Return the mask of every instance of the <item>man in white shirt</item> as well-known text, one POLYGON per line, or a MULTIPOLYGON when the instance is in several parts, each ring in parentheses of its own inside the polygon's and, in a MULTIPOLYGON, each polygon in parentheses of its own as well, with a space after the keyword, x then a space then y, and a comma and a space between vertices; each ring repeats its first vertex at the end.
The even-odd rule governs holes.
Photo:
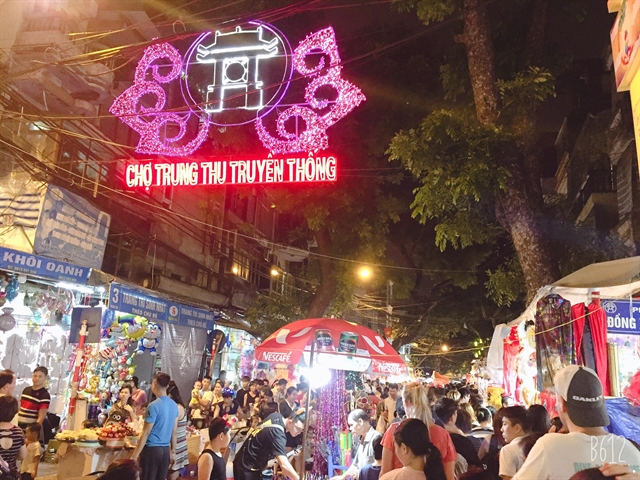
POLYGON ((608 433, 604 427, 609 425, 609 418, 605 405, 600 381, 593 369, 572 365, 558 371, 554 379, 557 401, 557 411, 564 425, 568 426, 569 434, 548 434, 539 439, 532 449, 524 464, 512 480, 566 480, 579 471, 594 467, 599 467, 606 463, 627 465, 636 472, 640 472, 640 451, 629 441, 623 437, 608 433))
POLYGON ((531 427, 531 422, 527 414, 527 410, 521 406, 513 406, 504 408, 504 412, 502 422, 501 432, 507 444, 500 450, 499 459, 499 475, 502 480, 510 480, 522 466, 525 459, 520 444, 521 440, 529 431, 531 427))

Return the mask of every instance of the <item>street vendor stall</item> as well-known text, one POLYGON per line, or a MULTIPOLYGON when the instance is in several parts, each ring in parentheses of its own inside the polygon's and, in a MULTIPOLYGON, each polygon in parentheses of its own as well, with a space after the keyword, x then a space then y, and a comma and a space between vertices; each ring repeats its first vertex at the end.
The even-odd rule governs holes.
MULTIPOLYGON (((271 335, 257 347, 255 352, 256 360, 261 362, 296 364, 303 363, 308 369, 311 382, 324 380, 325 385, 318 393, 318 417, 315 424, 315 437, 313 441, 315 447, 312 477, 323 478, 327 475, 332 464, 340 465, 342 459, 339 447, 347 441, 339 436, 340 431, 346 430, 346 412, 344 408, 347 398, 345 394, 345 371, 366 372, 377 375, 407 375, 408 369, 402 358, 381 335, 361 325, 343 320, 333 319, 309 319, 293 322, 282 327, 271 335)), ((307 416, 303 438, 302 458, 306 459, 306 449, 310 415, 307 416)), ((311 395, 307 395, 307 410, 310 404, 311 395)))
POLYGON ((525 387, 532 389, 534 384, 537 397, 533 400, 546 406, 552 412, 554 408, 553 377, 558 370, 569 364, 578 364, 592 368, 601 380, 604 396, 624 397, 621 402, 607 402, 607 407, 612 409, 611 416, 619 420, 625 415, 627 422, 618 422, 610 428, 624 429, 626 424, 633 426, 627 436, 632 435, 631 430, 640 431, 640 417, 635 415, 640 399, 631 393, 640 387, 632 388, 633 376, 640 371, 639 331, 637 327, 640 314, 640 302, 632 297, 640 291, 640 256, 589 265, 540 290, 522 315, 508 324, 496 326, 487 358, 487 370, 492 384, 514 398, 516 402, 529 403, 525 387))

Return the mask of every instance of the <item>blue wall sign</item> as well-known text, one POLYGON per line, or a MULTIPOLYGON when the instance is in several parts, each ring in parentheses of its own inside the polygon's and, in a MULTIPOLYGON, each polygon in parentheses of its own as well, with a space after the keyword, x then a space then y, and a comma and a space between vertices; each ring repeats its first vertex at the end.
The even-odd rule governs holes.
POLYGON ((609 333, 616 333, 640 335, 640 301, 635 300, 631 302, 628 300, 603 300, 602 305, 607 318, 607 329, 609 333))
POLYGON ((60 261, 7 248, 0 246, 0 269, 8 270, 12 272, 29 274, 51 279, 73 283, 82 284, 86 284, 91 272, 91 268, 83 267, 60 261))
POLYGON ((213 330, 216 317, 216 313, 209 311, 177 303, 142 292, 136 289, 113 281, 110 286, 109 309, 144 317, 151 321, 161 321, 200 329, 213 330))
POLYGON ((44 200, 33 244, 36 253, 52 258, 65 261, 71 260, 81 265, 97 269, 101 268, 110 225, 111 217, 93 206, 85 199, 59 187, 49 185, 44 200))

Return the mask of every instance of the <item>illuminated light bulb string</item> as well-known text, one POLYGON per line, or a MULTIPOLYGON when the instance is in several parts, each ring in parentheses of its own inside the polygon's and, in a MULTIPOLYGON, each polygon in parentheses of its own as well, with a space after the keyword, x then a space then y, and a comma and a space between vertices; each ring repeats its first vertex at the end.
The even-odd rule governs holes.
MULTIPOLYGON (((275 153, 291 153, 316 151, 328 148, 328 136, 326 130, 348 114, 365 99, 360 89, 340 76, 342 70, 334 30, 330 27, 312 34, 300 43, 293 53, 294 68, 305 77, 313 78, 305 90, 305 100, 311 108, 297 104, 278 114, 276 124, 279 138, 273 137, 267 130, 260 117, 255 122, 258 136, 266 148, 275 153), (328 85, 338 93, 328 112, 321 116, 311 109, 321 110, 329 106, 329 101, 316 98, 317 90, 328 85), (320 73, 326 69, 323 57, 314 68, 307 68, 305 61, 307 56, 318 51, 326 54, 330 60, 324 75, 320 73), (287 131, 284 123, 294 117, 298 117, 304 121, 305 127, 302 133, 295 134, 287 131)), ((192 154, 206 140, 210 122, 208 118, 200 118, 198 135, 184 144, 188 119, 195 114, 189 107, 185 115, 164 111, 166 103, 166 94, 162 85, 176 80, 183 70, 183 60, 177 49, 167 43, 158 43, 147 48, 136 69, 134 85, 129 88, 116 98, 109 111, 134 130, 141 136, 135 152, 171 156, 186 156, 192 154), (160 59, 169 59, 172 70, 164 76, 159 71, 160 66, 153 63, 160 59), (161 138, 161 133, 168 124, 178 124, 178 132, 172 137, 161 138), (145 107, 139 104, 143 96, 153 95, 156 99, 154 107, 145 107), (150 69, 152 81, 147 79, 150 69)))

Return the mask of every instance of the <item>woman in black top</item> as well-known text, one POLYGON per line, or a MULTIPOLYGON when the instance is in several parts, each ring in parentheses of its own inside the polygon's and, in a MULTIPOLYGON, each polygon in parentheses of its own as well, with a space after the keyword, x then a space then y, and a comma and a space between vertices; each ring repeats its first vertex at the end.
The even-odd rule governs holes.
POLYGON ((222 449, 228 447, 230 440, 230 427, 224 419, 220 418, 214 418, 211 423, 209 429, 209 440, 198 460, 198 480, 226 480, 226 465, 221 452, 222 449))

